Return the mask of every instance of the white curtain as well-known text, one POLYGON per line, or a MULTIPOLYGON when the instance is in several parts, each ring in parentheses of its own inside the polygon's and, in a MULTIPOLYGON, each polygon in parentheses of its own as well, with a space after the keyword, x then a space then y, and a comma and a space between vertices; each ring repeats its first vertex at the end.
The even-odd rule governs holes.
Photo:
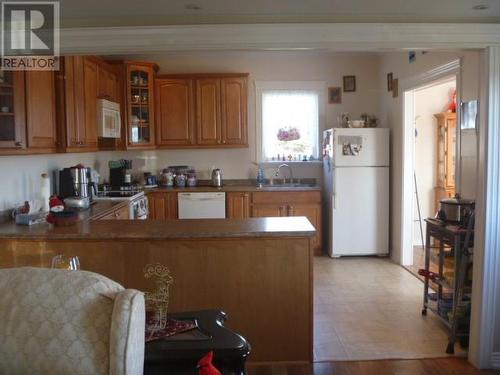
POLYGON ((319 112, 318 103, 319 96, 318 92, 309 90, 267 90, 262 92, 262 132, 263 154, 264 160, 270 160, 280 155, 280 159, 284 154, 287 159, 290 154, 294 159, 304 155, 318 157, 318 152, 317 148, 318 140, 319 112), (287 132, 291 131, 296 134, 298 132, 300 139, 289 141, 278 140, 278 136, 280 130, 287 132))

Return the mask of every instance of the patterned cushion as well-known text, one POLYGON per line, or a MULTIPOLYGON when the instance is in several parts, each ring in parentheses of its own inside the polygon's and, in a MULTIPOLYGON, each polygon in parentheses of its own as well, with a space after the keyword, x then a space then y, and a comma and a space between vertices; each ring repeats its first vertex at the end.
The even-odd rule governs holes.
MULTIPOLYGON (((111 317, 119 313, 114 311, 114 296, 124 291, 123 287, 103 276, 91 272, 23 267, 25 268, 0 269, 0 374, 126 374, 110 370, 110 330, 113 324, 111 317)), ((112 333, 127 337, 128 333, 112 333)), ((140 300, 142 293, 134 292, 140 300)), ((141 314, 139 301, 137 311, 141 314)), ((127 329, 121 325, 118 325, 119 329, 127 329)))

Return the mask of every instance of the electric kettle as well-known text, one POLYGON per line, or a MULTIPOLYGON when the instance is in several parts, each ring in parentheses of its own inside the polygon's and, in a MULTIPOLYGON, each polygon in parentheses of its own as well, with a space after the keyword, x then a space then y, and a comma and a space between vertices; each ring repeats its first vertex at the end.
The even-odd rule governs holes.
POLYGON ((216 168, 212 170, 211 181, 212 179, 212 186, 215 187, 222 187, 222 170, 218 168, 216 168))

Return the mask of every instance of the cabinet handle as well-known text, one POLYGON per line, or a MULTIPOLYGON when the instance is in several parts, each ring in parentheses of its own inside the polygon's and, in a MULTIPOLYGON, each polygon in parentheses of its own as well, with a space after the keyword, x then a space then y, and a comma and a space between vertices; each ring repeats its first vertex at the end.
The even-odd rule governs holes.
POLYGON ((217 143, 220 144, 221 142, 221 140, 217 140, 217 143))
POLYGON ((224 144, 227 142, 224 140, 221 142, 224 144))
POLYGON ((119 213, 115 213, 114 216, 115 217, 117 218, 121 215, 119 213))
POLYGON ((15 141, 15 146, 18 147, 22 147, 23 146, 22 142, 18 141, 16 143, 15 141))

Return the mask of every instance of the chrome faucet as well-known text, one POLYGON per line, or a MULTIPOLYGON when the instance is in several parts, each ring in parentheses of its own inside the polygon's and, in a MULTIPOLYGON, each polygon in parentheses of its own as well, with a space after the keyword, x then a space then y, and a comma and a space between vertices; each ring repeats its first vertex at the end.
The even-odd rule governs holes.
MULTIPOLYGON (((289 165, 284 163, 284 164, 279 165, 277 169, 275 171, 273 175, 275 176, 273 177, 279 177, 281 169, 284 167, 288 168, 289 172, 289 175, 290 183, 293 183, 293 174, 292 169, 289 165)), ((286 182, 286 178, 284 176, 283 178, 283 184, 287 183, 286 182)))

